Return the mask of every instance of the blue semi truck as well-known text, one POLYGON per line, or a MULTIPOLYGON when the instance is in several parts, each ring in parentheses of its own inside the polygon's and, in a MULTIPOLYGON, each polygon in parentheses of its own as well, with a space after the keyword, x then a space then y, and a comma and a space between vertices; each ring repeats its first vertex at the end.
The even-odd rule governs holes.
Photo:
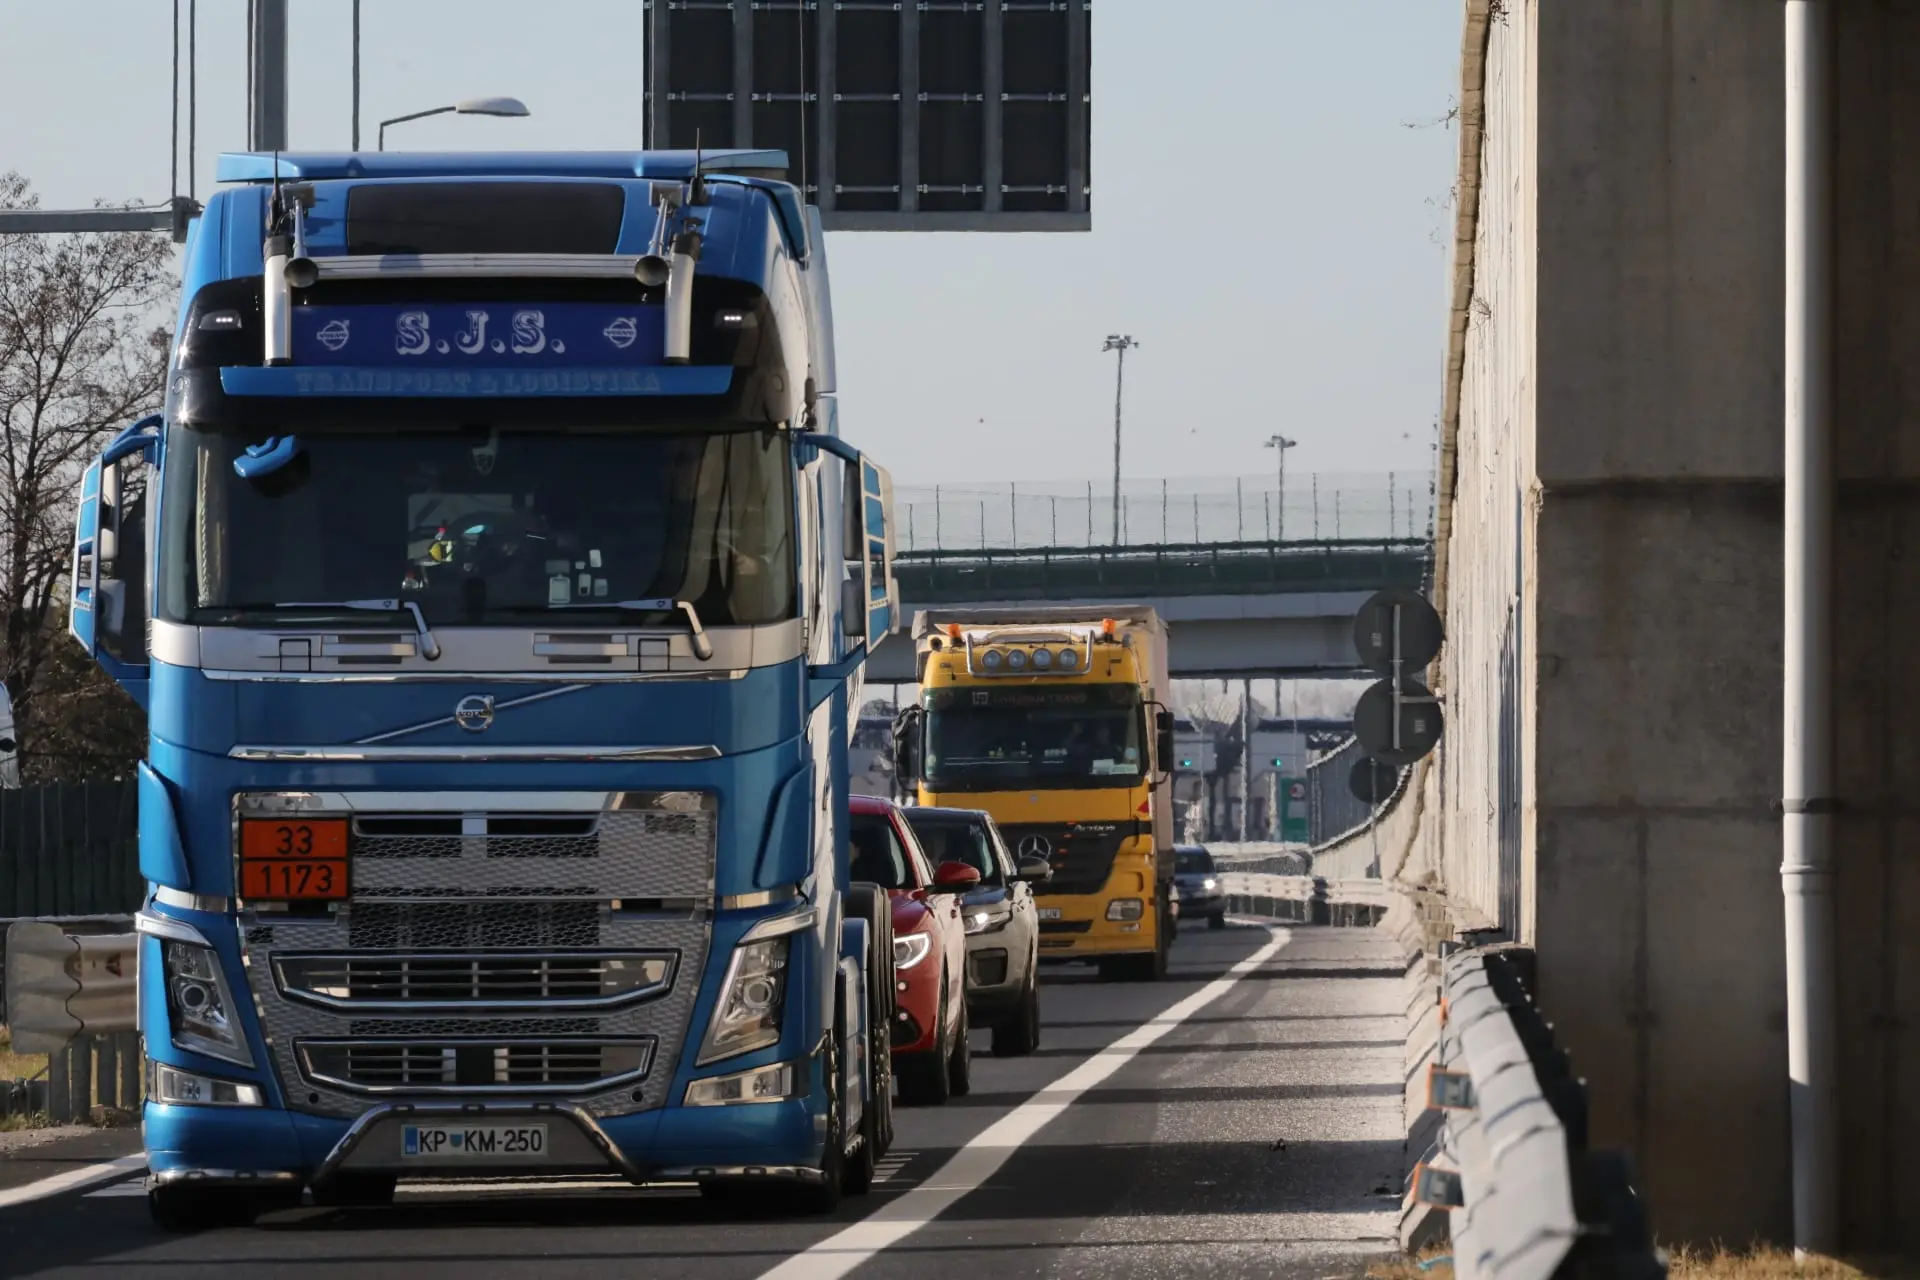
POLYGON ((71 632, 149 713, 150 741, 140 778, 139 1016, 150 1063, 144 1129, 153 1217, 170 1230, 231 1223, 295 1203, 382 1204, 400 1179, 595 1173, 820 1212, 865 1189, 891 1137, 892 932, 885 892, 848 882, 848 742, 866 654, 897 623, 889 477, 838 434, 828 269, 819 215, 787 180, 783 152, 519 154, 230 154, 189 237, 164 412, 126 428, 85 473, 76 523, 71 632))

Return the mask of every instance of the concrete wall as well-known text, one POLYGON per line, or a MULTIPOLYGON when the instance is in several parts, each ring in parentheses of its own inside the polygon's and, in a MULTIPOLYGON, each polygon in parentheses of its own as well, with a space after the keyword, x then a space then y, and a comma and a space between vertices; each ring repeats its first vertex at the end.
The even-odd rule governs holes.
MULTIPOLYGON (((1644 0, 1631 4, 1469 0, 1486 21, 1484 111, 1468 302, 1458 343, 1458 408, 1443 425, 1444 602, 1451 640, 1439 674, 1450 716, 1435 794, 1405 875, 1437 878, 1462 929, 1493 919, 1537 948, 1541 1001, 1592 1088, 1594 1144, 1633 1149, 1658 1230, 1666 1240, 1790 1238, 1779 829, 1782 599, 1783 15, 1778 0, 1644 0)), ((1920 1137, 1920 1105, 1905 1084, 1920 1064, 1920 829, 1910 797, 1920 785, 1920 740, 1905 731, 1920 699, 1910 640, 1920 633, 1920 584, 1909 550, 1920 536, 1920 307, 1920 150, 1920 5, 1838 0, 1836 405, 1843 484, 1835 565, 1840 826, 1845 1207, 1850 1247, 1920 1248, 1920 1187, 1898 1160, 1920 1137)))

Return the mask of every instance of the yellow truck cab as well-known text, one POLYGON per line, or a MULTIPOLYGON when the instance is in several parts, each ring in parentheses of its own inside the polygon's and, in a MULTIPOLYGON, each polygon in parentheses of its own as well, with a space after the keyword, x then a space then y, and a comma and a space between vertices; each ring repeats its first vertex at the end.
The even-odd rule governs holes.
POLYGON ((1157 980, 1165 976, 1172 937, 1172 715, 1162 701, 1168 695, 1167 626, 1150 606, 1124 605, 1098 609, 1053 606, 920 612, 914 625, 921 698, 895 726, 896 779, 921 805, 979 809, 990 812, 1016 856, 1040 855, 1050 861, 1052 877, 1036 886, 1042 958, 1095 961, 1107 980, 1157 980))

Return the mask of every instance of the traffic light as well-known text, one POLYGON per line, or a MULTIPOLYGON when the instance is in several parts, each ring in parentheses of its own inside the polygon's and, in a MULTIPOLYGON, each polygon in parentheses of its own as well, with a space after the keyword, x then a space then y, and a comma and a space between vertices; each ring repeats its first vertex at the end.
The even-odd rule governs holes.
POLYGON ((1284 767, 1284 761, 1283 757, 1273 757, 1270 762, 1272 767, 1279 769, 1284 767))
POLYGON ((1183 757, 1180 762, 1180 767, 1184 769, 1191 769, 1194 765, 1194 760, 1190 757, 1183 757))

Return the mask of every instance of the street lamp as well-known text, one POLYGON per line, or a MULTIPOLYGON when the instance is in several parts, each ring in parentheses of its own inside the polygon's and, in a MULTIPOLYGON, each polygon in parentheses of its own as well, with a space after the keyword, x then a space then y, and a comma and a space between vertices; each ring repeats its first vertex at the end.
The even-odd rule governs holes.
POLYGON ((1278 462, 1277 473, 1277 486, 1278 490, 1276 499, 1277 517, 1276 542, 1284 542, 1284 488, 1285 454, 1288 449, 1297 446, 1298 442, 1275 433, 1264 442, 1265 447, 1276 449, 1278 462))
POLYGON ((1121 422, 1121 397, 1123 385, 1124 357, 1126 350, 1141 344, 1130 335, 1114 334, 1106 338, 1101 351, 1117 351, 1115 426, 1113 510, 1113 545, 1118 546, 1120 542, 1121 422))
POLYGON ((379 126, 377 150, 384 151, 384 132, 389 125, 410 121, 441 114, 450 113, 504 117, 525 117, 531 114, 528 109, 520 100, 510 97, 484 97, 463 100, 454 104, 408 114, 382 121, 379 126))

